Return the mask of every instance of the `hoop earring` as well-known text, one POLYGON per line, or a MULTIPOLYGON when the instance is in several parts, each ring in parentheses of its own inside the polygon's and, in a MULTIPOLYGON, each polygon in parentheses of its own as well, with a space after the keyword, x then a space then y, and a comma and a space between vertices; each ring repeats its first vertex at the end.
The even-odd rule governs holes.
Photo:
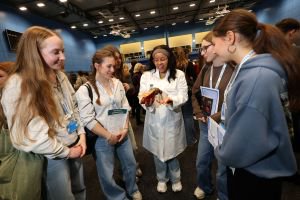
POLYGON ((230 45, 232 46, 228 46, 227 51, 230 53, 234 53, 236 50, 236 46, 234 45, 230 45))

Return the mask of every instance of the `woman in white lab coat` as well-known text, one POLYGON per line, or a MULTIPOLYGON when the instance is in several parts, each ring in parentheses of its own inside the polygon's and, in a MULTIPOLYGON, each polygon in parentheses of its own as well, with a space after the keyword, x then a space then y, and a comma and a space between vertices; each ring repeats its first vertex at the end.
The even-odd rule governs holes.
POLYGON ((149 99, 141 105, 146 109, 143 142, 143 146, 154 155, 154 159, 157 177, 158 180, 157 191, 163 193, 167 191, 167 187, 166 183, 170 180, 172 183, 172 190, 175 192, 181 191, 182 187, 180 179, 180 167, 176 156, 183 152, 186 146, 186 140, 183 117, 181 110, 181 106, 188 100, 187 85, 184 73, 180 70, 176 70, 176 60, 170 48, 165 45, 161 45, 154 48, 150 60, 150 70, 144 73, 141 78, 139 96, 141 102, 144 94, 152 88, 156 88, 160 89, 162 93, 155 96, 155 97, 149 99))

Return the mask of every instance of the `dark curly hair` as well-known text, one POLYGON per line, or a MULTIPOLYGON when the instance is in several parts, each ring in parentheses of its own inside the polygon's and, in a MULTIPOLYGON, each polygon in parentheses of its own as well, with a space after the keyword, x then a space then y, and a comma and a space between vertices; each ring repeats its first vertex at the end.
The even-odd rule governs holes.
MULTIPOLYGON (((159 45, 154 48, 152 52, 153 52, 157 49, 162 49, 166 50, 169 54, 168 59, 168 64, 167 68, 169 71, 170 72, 168 78, 169 83, 171 79, 175 80, 176 76, 176 58, 171 49, 166 45, 159 45)), ((151 54, 149 62, 150 65, 149 70, 155 69, 156 71, 156 67, 153 60, 153 54, 151 54)))

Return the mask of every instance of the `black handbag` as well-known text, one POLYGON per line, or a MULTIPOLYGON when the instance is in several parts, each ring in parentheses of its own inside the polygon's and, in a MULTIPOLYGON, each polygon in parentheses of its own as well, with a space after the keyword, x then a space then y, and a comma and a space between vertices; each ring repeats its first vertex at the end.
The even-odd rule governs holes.
MULTIPOLYGON (((90 130, 86 127, 84 127, 84 129, 86 133, 86 143, 87 147, 86 151, 86 155, 93 154, 94 154, 95 150, 95 144, 98 137, 98 135, 97 135, 90 130)), ((92 105, 93 103, 93 95, 92 90, 90 84, 87 83, 83 85, 87 86, 86 87, 88 91, 89 96, 91 100, 92 105)))

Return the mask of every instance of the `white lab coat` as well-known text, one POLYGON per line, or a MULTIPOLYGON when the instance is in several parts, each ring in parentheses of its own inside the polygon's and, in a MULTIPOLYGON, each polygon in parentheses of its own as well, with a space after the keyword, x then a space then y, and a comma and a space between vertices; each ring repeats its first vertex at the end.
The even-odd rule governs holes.
POLYGON ((157 95, 155 99, 169 97, 173 100, 173 105, 161 105, 155 101, 153 105, 149 107, 142 105, 146 110, 143 140, 143 146, 149 151, 159 158, 160 160, 164 162, 175 157, 182 152, 183 152, 186 147, 186 138, 183 118, 181 110, 181 106, 188 100, 187 85, 184 73, 177 69, 175 80, 168 81, 169 71, 168 71, 164 79, 160 79, 158 70, 152 70, 144 73, 141 78, 139 96, 140 100, 143 93, 154 87, 159 88, 163 92, 162 95, 157 95))

